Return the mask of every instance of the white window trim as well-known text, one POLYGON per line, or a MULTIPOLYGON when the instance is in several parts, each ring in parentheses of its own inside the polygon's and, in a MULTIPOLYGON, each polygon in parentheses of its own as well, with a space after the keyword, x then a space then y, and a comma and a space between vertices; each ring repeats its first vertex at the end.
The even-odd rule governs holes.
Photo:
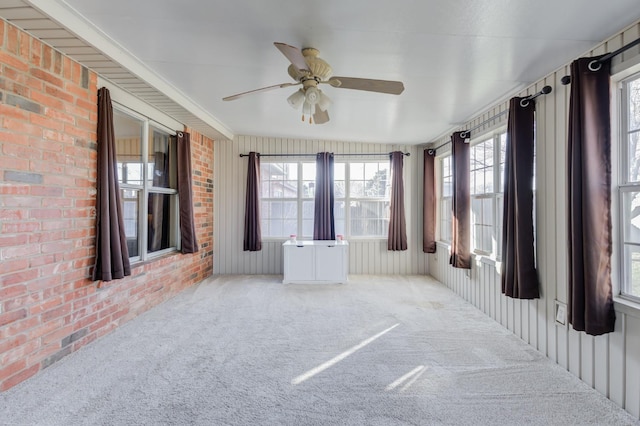
MULTIPOLYGON (((297 221, 297 238, 301 240, 308 240, 313 238, 302 236, 302 230, 303 222, 302 215, 303 201, 313 201, 313 198, 307 198, 303 197, 302 184, 304 180, 302 174, 302 163, 314 163, 312 161, 301 159, 292 159, 279 161, 275 160, 267 161, 263 163, 296 163, 298 168, 298 193, 296 198, 291 197, 287 198, 275 198, 261 197, 261 200, 278 201, 296 201, 298 214, 297 221)), ((345 197, 335 197, 334 202, 343 201, 347 204, 351 201, 390 201, 390 197, 386 198, 358 197, 350 197, 350 191, 349 187, 350 177, 349 163, 380 163, 384 161, 378 161, 371 159, 355 158, 353 159, 335 161, 335 164, 345 164, 345 197)), ((355 237, 350 235, 350 213, 347 208, 345 211, 345 229, 344 238, 350 241, 365 241, 369 242, 380 241, 387 241, 388 236, 357 236, 355 237)), ((289 239, 289 236, 266 236, 261 239, 266 242, 283 242, 289 239)), ((389 179, 392 179, 391 172, 389 168, 389 179)))
POLYGON ((612 169, 618 171, 611 174, 611 202, 612 238, 611 273, 612 285, 612 292, 615 310, 640 318, 640 297, 623 294, 623 282, 625 278, 623 249, 624 239, 622 203, 621 194, 632 187, 639 187, 640 185, 623 184, 627 179, 622 176, 626 171, 628 157, 622 151, 622 144, 626 139, 626 130, 623 104, 625 100, 622 92, 623 82, 632 76, 640 72, 640 64, 636 64, 611 76, 611 109, 610 114, 611 118, 611 147, 612 169))
MULTIPOLYGON (((152 260, 166 254, 175 252, 181 250, 181 241, 179 221, 179 198, 177 189, 165 188, 154 188, 150 192, 150 187, 146 183, 148 180, 148 167, 142 167, 143 179, 143 186, 119 183, 120 190, 127 189, 138 191, 140 194, 140 198, 138 202, 138 212, 142 216, 138 218, 138 234, 140 255, 128 258, 132 264, 152 260), (176 242, 175 246, 149 253, 148 250, 148 230, 143 219, 146 215, 146 211, 143 207, 148 199, 149 193, 158 193, 176 195, 176 201, 174 205, 172 214, 176 221, 174 228, 174 238, 176 242)), ((177 132, 161 123, 157 122, 146 116, 112 99, 112 108, 143 122, 142 133, 142 141, 147 141, 149 136, 149 128, 152 126, 173 136, 177 132)), ((142 154, 142 158, 148 158, 148 144, 141 142, 142 154)), ((179 125, 181 128, 185 126, 179 125)))
MULTIPOLYGON (((498 223, 498 219, 501 215, 499 209, 500 203, 499 201, 504 199, 504 182, 501 181, 500 159, 500 155, 502 147, 501 136, 508 131, 505 125, 488 132, 477 136, 471 143, 471 147, 489 140, 493 140, 494 146, 493 150, 494 154, 492 169, 493 169, 493 179, 494 185, 493 192, 475 195, 471 195, 471 198, 480 198, 492 199, 493 220, 493 224, 495 239, 495 244, 493 244, 491 253, 481 250, 475 248, 473 238, 471 242, 472 248, 472 253, 484 260, 485 258, 493 263, 499 263, 502 259, 502 246, 500 248, 502 235, 503 223, 498 223)), ((534 199, 535 197, 535 189, 534 191, 534 199)))
MULTIPOLYGON (((390 203, 390 189, 389 192, 389 197, 351 197, 350 190, 350 184, 351 180, 350 171, 350 164, 353 163, 376 163, 374 164, 384 163, 384 161, 378 161, 370 159, 353 159, 347 160, 336 161, 336 163, 345 164, 345 197, 335 198, 335 201, 345 201, 345 238, 351 241, 387 241, 388 237, 388 227, 387 230, 387 236, 378 235, 364 236, 352 236, 350 227, 351 221, 351 216, 350 209, 347 208, 351 201, 386 201, 390 203)), ((389 170, 388 172, 389 182, 388 186, 391 187, 391 182, 392 176, 389 161, 389 170)))
MULTIPOLYGON (((452 196, 444 196, 443 193, 444 182, 443 163, 446 158, 452 156, 452 152, 449 150, 436 157, 438 165, 436 172, 436 178, 438 183, 436 191, 437 191, 437 209, 436 207, 437 232, 436 241, 448 246, 450 250, 451 240, 444 240, 442 228, 443 224, 442 212, 443 200, 452 200, 452 196)), ((452 165, 451 163, 450 169, 453 177, 452 165)))

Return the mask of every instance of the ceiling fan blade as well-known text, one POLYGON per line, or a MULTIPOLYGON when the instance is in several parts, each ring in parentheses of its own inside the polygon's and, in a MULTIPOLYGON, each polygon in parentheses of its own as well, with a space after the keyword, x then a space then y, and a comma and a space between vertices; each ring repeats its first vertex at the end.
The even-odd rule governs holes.
POLYGON ((379 80, 347 77, 341 77, 333 76, 325 83, 327 83, 334 87, 375 92, 399 95, 404 91, 404 86, 402 82, 398 81, 379 80))
POLYGON ((299 71, 303 71, 310 72, 309 68, 303 55, 300 49, 297 48, 284 43, 274 42, 274 44, 283 54, 299 71))
POLYGON ((293 86, 299 85, 302 83, 284 83, 261 88, 241 93, 230 96, 223 98, 223 101, 229 101, 234 100, 246 95, 255 93, 264 92, 272 90, 279 88, 283 88, 293 86))
POLYGON ((329 116, 327 111, 323 110, 316 106, 314 116, 313 114, 313 119, 314 123, 319 124, 323 124, 329 121, 329 116))

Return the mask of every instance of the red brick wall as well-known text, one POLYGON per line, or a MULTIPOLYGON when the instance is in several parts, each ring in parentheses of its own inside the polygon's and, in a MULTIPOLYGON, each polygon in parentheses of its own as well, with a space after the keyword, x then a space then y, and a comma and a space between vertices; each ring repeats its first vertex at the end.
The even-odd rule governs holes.
POLYGON ((0 19, 0 392, 28 378, 70 353, 100 337, 143 312, 212 274, 213 214, 213 141, 192 131, 192 159, 196 224, 201 251, 193 255, 171 254, 154 261, 132 265, 132 276, 106 283, 92 282, 90 278, 95 255, 94 242, 95 235, 97 78, 96 74, 0 19))

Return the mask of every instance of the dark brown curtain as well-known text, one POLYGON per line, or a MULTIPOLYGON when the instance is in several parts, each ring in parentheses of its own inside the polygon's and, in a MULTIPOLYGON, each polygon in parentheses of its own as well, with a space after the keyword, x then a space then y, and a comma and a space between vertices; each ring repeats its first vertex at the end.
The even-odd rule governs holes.
POLYGON ((387 247, 389 251, 402 251, 407 250, 407 245, 406 224, 404 202, 403 165, 404 154, 399 151, 391 152, 390 158, 391 168, 391 191, 390 218, 388 236, 388 242, 387 247))
POLYGON ((181 253, 194 253, 199 251, 196 234, 193 205, 193 191, 190 140, 190 134, 185 132, 177 132, 176 138, 177 142, 177 160, 178 190, 180 209, 181 253))
POLYGON ((335 239, 334 206, 334 153, 323 152, 316 155, 316 177, 315 198, 314 221, 314 231, 313 240, 331 240, 335 239))
POLYGON ((109 90, 105 88, 99 88, 98 95, 97 146, 97 187, 96 210, 96 255, 93 273, 93 280, 109 281, 131 275, 131 271, 124 227, 121 199, 117 174, 117 165, 115 137, 113 123, 113 113, 109 90))
POLYGON ((425 149, 423 154, 424 158, 423 183, 423 253, 436 253, 436 194, 435 171, 435 150, 429 149, 425 149))
POLYGON ((243 251, 260 251, 262 247, 261 235, 260 212, 260 154, 255 152, 250 152, 248 163, 245 209, 244 237, 243 246, 243 251))
POLYGON ((453 183, 452 210, 452 235, 450 264, 454 267, 467 269, 471 269, 470 238, 470 150, 469 145, 462 136, 462 132, 456 132, 451 135, 452 151, 453 183))
POLYGON ((501 274, 502 292, 507 296, 520 299, 531 299, 540 297, 535 261, 533 214, 534 143, 535 107, 534 101, 527 101, 524 107, 520 103, 523 98, 515 97, 510 100, 508 121, 505 166, 502 248, 503 257, 501 274))
POLYGON ((594 336, 614 331, 615 315, 612 298, 611 265, 612 246, 610 200, 611 184, 609 62, 602 63, 597 71, 591 71, 588 66, 595 58, 581 58, 571 63, 571 86, 569 116, 568 155, 568 183, 569 277, 569 299, 568 307, 569 321, 575 329, 594 336))

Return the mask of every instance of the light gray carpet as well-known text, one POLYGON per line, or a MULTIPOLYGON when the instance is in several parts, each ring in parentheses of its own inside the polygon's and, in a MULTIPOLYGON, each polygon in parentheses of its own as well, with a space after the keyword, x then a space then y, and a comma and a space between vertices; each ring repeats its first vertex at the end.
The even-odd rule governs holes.
POLYGON ((278 276, 224 276, 208 280, 148 312, 109 335, 58 362, 28 381, 0 395, 0 424, 19 425, 443 425, 531 425, 640 424, 623 410, 547 359, 440 284, 427 277, 353 276, 347 285, 282 285, 278 276))

